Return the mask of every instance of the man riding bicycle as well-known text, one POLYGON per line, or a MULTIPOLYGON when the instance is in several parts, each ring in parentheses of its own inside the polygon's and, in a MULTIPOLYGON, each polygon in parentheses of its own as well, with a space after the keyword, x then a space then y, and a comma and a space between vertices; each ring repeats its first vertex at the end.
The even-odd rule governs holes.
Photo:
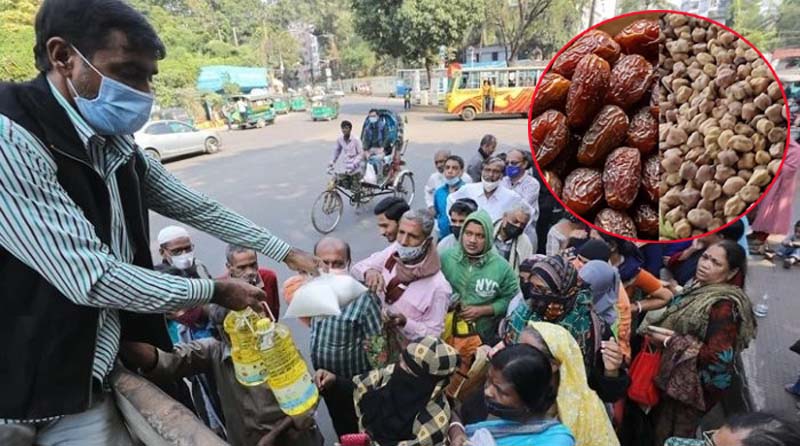
POLYGON ((363 172, 363 161, 366 155, 363 149, 361 141, 356 137, 351 135, 352 125, 350 121, 344 120, 341 124, 342 135, 338 138, 335 146, 332 160, 329 164, 328 168, 330 172, 341 155, 343 155, 343 163, 345 169, 342 176, 343 185, 355 193, 360 190, 360 185, 363 172))

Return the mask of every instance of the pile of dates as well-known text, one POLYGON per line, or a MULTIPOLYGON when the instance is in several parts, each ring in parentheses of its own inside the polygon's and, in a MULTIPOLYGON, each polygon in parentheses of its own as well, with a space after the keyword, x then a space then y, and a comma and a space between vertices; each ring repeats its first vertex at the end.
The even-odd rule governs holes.
POLYGON ((540 83, 531 108, 531 142, 536 161, 545 174, 545 179, 559 198, 574 212, 610 232, 632 238, 656 240, 659 236, 659 194, 660 164, 658 156, 659 122, 658 94, 653 88, 658 84, 656 67, 659 58, 660 32, 658 19, 641 19, 632 23, 613 36, 599 29, 591 30, 578 39, 558 57, 540 83))

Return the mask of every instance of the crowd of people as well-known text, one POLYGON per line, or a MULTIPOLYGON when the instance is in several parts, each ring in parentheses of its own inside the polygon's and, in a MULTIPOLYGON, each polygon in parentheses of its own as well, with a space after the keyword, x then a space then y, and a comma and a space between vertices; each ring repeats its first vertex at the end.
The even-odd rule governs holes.
MULTIPOLYGON (((340 316, 318 316, 302 320, 310 329, 310 362, 337 436, 363 433, 379 445, 618 445, 702 444, 701 421, 733 388, 736 356, 757 336, 757 322, 747 293, 747 241, 743 221, 693 242, 666 245, 634 243, 596 231, 556 205, 537 175, 527 151, 513 150, 498 155, 496 138, 486 134, 469 163, 445 150, 434 153, 434 170, 425 187, 426 209, 412 209, 401 198, 389 197, 374 206, 375 226, 387 244, 364 259, 352 259, 349 242, 330 236, 318 240, 313 252, 327 273, 352 275, 369 289, 343 309, 340 316)), ((313 419, 302 423, 282 415, 267 387, 248 388, 235 384, 224 332, 219 328, 225 311, 214 304, 170 315, 175 353, 135 343, 123 347, 123 357, 149 377, 191 377, 190 403, 205 423, 233 444, 321 444, 322 439, 313 419)), ((275 273, 258 266, 256 251, 231 244, 226 253, 227 275, 263 289, 272 314, 278 315, 280 293, 287 302, 311 276, 302 274, 285 279, 281 294, 275 273)), ((799 427, 767 414, 749 414, 732 419, 713 435, 718 445, 796 444, 799 427), (773 437, 774 443, 760 443, 750 438, 773 437)), ((193 245, 185 228, 172 226, 159 233, 162 272, 190 277, 208 277, 207 269, 191 255, 193 245)), ((344 143, 352 138, 344 124, 344 143)), ((788 257, 792 244, 783 244, 788 257)))

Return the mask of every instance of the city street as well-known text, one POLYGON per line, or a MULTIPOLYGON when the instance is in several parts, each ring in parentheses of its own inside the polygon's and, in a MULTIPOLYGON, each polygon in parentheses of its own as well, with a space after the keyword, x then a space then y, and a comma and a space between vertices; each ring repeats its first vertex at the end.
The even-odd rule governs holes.
MULTIPOLYGON (((199 156, 168 163, 167 168, 189 185, 219 201, 268 229, 294 246, 310 251, 321 235, 312 228, 310 216, 312 204, 327 183, 326 167, 331 158, 335 140, 340 135, 339 122, 345 119, 354 123, 354 134, 359 134, 368 110, 374 107, 389 108, 402 113, 402 100, 373 97, 349 97, 342 100, 339 120, 328 122, 312 122, 307 112, 279 116, 275 125, 260 129, 226 131, 221 133, 223 148, 219 154, 199 156)), ((448 149, 468 161, 476 153, 481 137, 488 132, 498 137, 498 152, 517 147, 528 150, 527 123, 525 119, 504 119, 463 122, 456 117, 431 108, 422 111, 407 112, 406 136, 410 141, 405 158, 415 177, 416 192, 412 208, 424 207, 424 186, 433 169, 433 153, 439 149, 448 149)), ((357 261, 386 246, 386 240, 379 236, 372 210, 377 198, 358 215, 346 202, 342 221, 332 234, 351 243, 353 259, 357 261)), ((210 236, 190 228, 198 259, 207 265, 212 274, 223 274, 225 266, 225 244, 210 236)), ((297 344, 308 359, 309 330, 296 321, 286 319, 297 344)), ((158 258, 156 236, 159 230, 171 222, 153 213, 151 220, 151 246, 154 258, 158 258)), ((291 274, 286 267, 261 257, 260 264, 276 271, 281 283, 291 274)), ((323 403, 318 418, 328 441, 335 438, 323 403)))

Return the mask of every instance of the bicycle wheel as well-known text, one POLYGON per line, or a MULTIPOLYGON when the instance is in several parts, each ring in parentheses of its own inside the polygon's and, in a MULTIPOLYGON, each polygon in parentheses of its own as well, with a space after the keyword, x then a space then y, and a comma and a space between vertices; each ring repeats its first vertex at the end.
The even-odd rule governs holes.
POLYGON ((334 190, 326 190, 320 194, 313 204, 311 216, 314 228, 320 233, 325 234, 332 232, 338 224, 342 215, 344 206, 343 201, 339 193, 334 190))
POLYGON ((415 185, 412 172, 402 172, 400 178, 396 181, 394 189, 394 196, 401 198, 410 206, 411 205, 415 195, 415 185))

